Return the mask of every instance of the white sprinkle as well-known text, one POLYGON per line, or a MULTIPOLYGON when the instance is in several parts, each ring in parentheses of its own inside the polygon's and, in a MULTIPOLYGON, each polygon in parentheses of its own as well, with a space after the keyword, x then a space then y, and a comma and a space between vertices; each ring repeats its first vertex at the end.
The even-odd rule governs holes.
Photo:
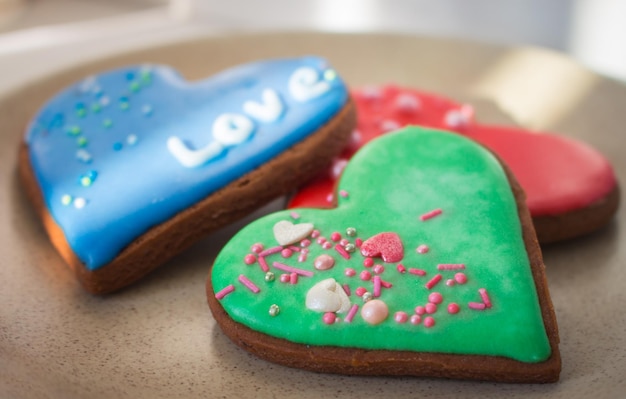
POLYGON ((138 139, 138 137, 136 135, 132 134, 127 137, 127 142, 129 145, 133 145, 137 143, 138 139))
POLYGON ((84 198, 80 197, 79 197, 75 199, 74 200, 73 204, 76 209, 81 209, 85 206, 87 202, 84 198))
POLYGON ((76 153, 76 158, 85 163, 87 163, 91 162, 92 158, 91 154, 87 151, 83 149, 79 149, 76 153))
POLYGON ((146 115, 150 115, 152 112, 152 106, 148 105, 144 105, 142 108, 142 112, 146 115))
POLYGON ((380 128, 384 133, 399 129, 401 127, 399 123, 395 121, 391 120, 386 120, 381 123, 380 128))
POLYGON ((109 97, 105 96, 103 96, 100 100, 100 102, 102 106, 106 106, 108 105, 110 101, 109 97))

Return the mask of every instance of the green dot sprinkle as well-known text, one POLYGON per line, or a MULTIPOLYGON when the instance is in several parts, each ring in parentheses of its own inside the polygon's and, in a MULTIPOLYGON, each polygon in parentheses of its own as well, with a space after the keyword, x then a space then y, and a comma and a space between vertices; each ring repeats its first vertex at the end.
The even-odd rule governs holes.
POLYGON ((152 76, 150 71, 148 70, 142 70, 140 74, 140 80, 141 82, 144 86, 150 84, 151 82, 152 76))
POLYGON ((66 194, 61 197, 61 203, 66 206, 71 204, 73 199, 71 195, 66 194))
POLYGON ((103 126, 106 128, 111 128, 113 124, 112 120, 110 119, 104 119, 103 122, 103 126))
POLYGON ((84 137, 79 137, 77 140, 77 145, 80 147, 84 147, 88 144, 88 140, 84 137))
POLYGON ((96 103, 95 103, 91 106, 91 110, 95 113, 99 113, 100 112, 102 108, 100 104, 96 103))
POLYGON ((130 91, 134 93, 138 92, 141 88, 141 84, 139 82, 135 81, 133 81, 129 86, 130 91))
POLYGON ((67 133, 71 135, 77 135, 81 133, 81 129, 79 126, 73 125, 75 126, 71 126, 67 129, 67 133))
POLYGON ((324 79, 330 81, 336 79, 337 75, 336 71, 332 69, 329 69, 324 72, 324 79))
POLYGON ((85 187, 87 187, 91 186, 93 182, 92 179, 87 176, 82 176, 80 180, 80 184, 85 187))

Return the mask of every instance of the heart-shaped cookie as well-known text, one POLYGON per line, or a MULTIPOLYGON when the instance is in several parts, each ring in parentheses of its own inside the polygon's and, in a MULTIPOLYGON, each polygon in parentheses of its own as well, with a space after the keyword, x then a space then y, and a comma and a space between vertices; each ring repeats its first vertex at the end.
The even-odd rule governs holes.
POLYGON ((526 193, 528 206, 534 221, 539 240, 543 243, 559 241, 590 233, 607 224, 616 212, 619 201, 619 192, 613 170, 609 162, 598 152, 584 143, 560 135, 531 131, 516 127, 486 125, 475 122, 472 108, 441 96, 401 87, 391 85, 358 89, 352 91, 358 110, 358 122, 350 146, 346 148, 334 167, 315 181, 302 188, 290 201, 289 207, 332 207, 334 183, 347 159, 351 157, 358 148, 374 138, 400 127, 408 125, 418 125, 455 131, 479 142, 496 153, 511 169, 526 193))
POLYGON ((262 218, 245 227, 223 249, 216 259, 206 286, 209 305, 220 327, 235 343, 263 358, 290 366, 319 371, 348 374, 433 376, 525 382, 545 382, 558 380, 560 364, 556 323, 545 280, 544 268, 521 190, 492 154, 474 142, 456 134, 413 127, 381 137, 364 147, 347 166, 339 184, 338 206, 334 209, 303 209, 279 212, 262 218), (273 233, 275 224, 285 222, 314 224, 310 236, 288 246, 279 245, 273 233), (321 297, 326 305, 336 299, 319 287, 342 287, 351 304, 335 311, 307 305, 308 296, 321 297), (367 242, 376 244, 374 252, 382 254, 392 247, 393 259, 371 258, 363 248, 367 242))
POLYGON ((273 198, 285 193, 312 175, 317 167, 325 167, 340 150, 354 125, 354 114, 346 87, 336 72, 320 57, 303 57, 258 62, 235 67, 198 82, 187 82, 171 67, 152 65, 127 67, 88 78, 60 92, 45 104, 29 125, 23 146, 20 166, 24 183, 43 219, 53 241, 89 291, 98 292, 110 291, 132 282, 157 265, 191 244, 197 238, 244 215, 273 198))

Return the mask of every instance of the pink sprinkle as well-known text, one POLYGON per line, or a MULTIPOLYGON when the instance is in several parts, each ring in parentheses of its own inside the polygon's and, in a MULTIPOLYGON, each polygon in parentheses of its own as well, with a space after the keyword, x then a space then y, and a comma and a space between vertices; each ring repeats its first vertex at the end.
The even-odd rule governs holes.
POLYGON ((483 303, 474 302, 470 302, 468 305, 470 309, 479 310, 484 310, 486 307, 487 306, 483 303))
POLYGON ((320 231, 316 229, 312 231, 311 235, 312 239, 313 237, 314 239, 319 237, 320 235, 320 231))
POLYGON ((430 219, 441 214, 442 212, 442 210, 438 208, 424 214, 420 216, 420 220, 423 221, 429 220, 430 219))
POLYGON ((402 264, 398 264, 396 267, 397 271, 401 273, 405 273, 406 271, 406 269, 402 264))
POLYGON ((323 321, 324 323, 329 325, 334 323, 336 319, 336 317, 335 313, 331 312, 326 312, 323 316, 323 321))
POLYGON ((341 240, 341 234, 337 232, 333 232, 330 237, 332 241, 337 242, 341 240))
POLYGON ((358 310, 359 306, 358 304, 354 304, 351 308, 348 313, 344 319, 344 321, 349 323, 352 321, 358 310))
POLYGON ((355 246, 359 248, 360 248, 363 242, 361 238, 356 238, 355 242, 355 246))
POLYGON ((260 289, 251 281, 245 276, 242 273, 238 278, 239 282, 240 282, 247 288, 251 291, 256 294, 256 293, 260 292, 260 289))
POLYGON ((235 287, 231 284, 230 284, 215 294, 216 299, 220 300, 224 298, 225 296, 229 294, 235 290, 235 287))
POLYGON ((408 321, 408 317, 407 313, 402 311, 397 311, 394 316, 394 320, 399 323, 405 323, 408 321))
POLYGON ((456 273, 454 277, 455 281, 460 284, 464 284, 467 282, 467 278, 465 274, 460 272, 461 273, 456 273))
POLYGON ((352 257, 350 255, 340 244, 336 244, 335 246, 335 250, 344 258, 348 260, 352 257))
POLYGON ((288 248, 293 252, 300 252, 301 250, 301 248, 296 246, 293 246, 293 245, 288 248))
POLYGON ((373 269, 374 273, 378 274, 382 274, 383 273, 385 269, 383 265, 378 264, 376 265, 375 265, 373 269))
POLYGON ((261 268, 264 272, 268 272, 269 271, 269 267, 264 257, 260 256, 258 258, 258 262, 261 268))
POLYGON ((284 249, 283 248, 282 246, 277 246, 265 250, 259 253, 259 256, 263 257, 280 252, 284 249))
POLYGON ((430 328, 434 326, 435 325, 435 321, 433 317, 432 317, 429 316, 424 319, 424 326, 428 328, 430 328))
POLYGON ((291 257, 293 253, 290 249, 286 248, 281 251, 281 255, 283 258, 287 258, 291 257))
POLYGON ((363 262, 363 265, 366 267, 372 267, 374 264, 374 260, 372 258, 368 257, 366 257, 363 262))
POLYGON ((346 190, 341 190, 339 193, 341 197, 346 198, 347 198, 349 194, 348 193, 346 190))
POLYGON ((258 254, 259 253, 263 250, 264 246, 260 243, 256 243, 252 245, 251 250, 253 252, 258 254))
POLYGON ((360 273, 360 279, 364 281, 369 281, 371 278, 371 273, 369 271, 365 270, 360 273))
POLYGON ((417 306, 414 311, 418 315, 423 315, 426 311, 424 306, 417 306))
POLYGON ((331 248, 332 248, 332 243, 327 241, 323 243, 322 248, 327 250, 331 248))
POLYGON ((309 245, 310 247, 311 241, 307 239, 303 239, 300 243, 300 246, 304 248, 308 247, 309 245))
POLYGON ((417 252, 421 254, 425 254, 426 253, 429 251, 429 247, 426 245, 419 245, 416 249, 417 252))
POLYGON ((423 270, 415 268, 409 268, 408 271, 411 274, 421 276, 425 276, 426 274, 427 273, 423 270))
POLYGON ((326 200, 328 203, 332 203, 334 199, 334 195, 332 193, 327 195, 326 200))
POLYGON ((357 296, 361 297, 368 291, 363 287, 358 287, 355 292, 357 296))
POLYGON ((388 289, 391 288, 392 288, 393 284, 389 282, 385 281, 381 279, 381 286, 388 289))
POLYGON ((256 257, 252 254, 247 254, 244 258, 244 263, 247 265, 251 265, 256 262, 256 257))
POLYGON ((344 247, 349 243, 349 240, 344 238, 340 240, 339 244, 344 247))
POLYGON ((376 297, 380 297, 381 291, 381 280, 379 275, 373 277, 373 282, 374 286, 373 291, 373 296, 376 297))
POLYGON ((437 274, 429 281, 425 284, 425 287, 430 290, 431 289, 442 279, 442 275, 441 274, 437 274))
POLYGON ((434 293, 429 294, 428 298, 429 302, 433 303, 434 304, 440 304, 443 300, 443 298, 441 294, 437 292, 432 292, 434 293))
POLYGON ((293 219, 297 219, 296 220, 300 218, 300 215, 296 212, 291 212, 290 215, 293 219))
POLYGON ((492 306, 492 302, 491 304, 490 298, 486 290, 487 289, 481 288, 479 290, 480 297, 481 295, 482 300, 486 307, 487 308, 491 308, 492 306))
POLYGON ((465 269, 465 265, 463 264, 438 264, 437 267, 437 269, 441 271, 446 270, 460 270, 465 269))
POLYGON ((307 253, 303 253, 305 252, 301 253, 298 257, 298 262, 300 262, 301 263, 306 261, 307 259, 307 253))
POLYGON ((277 262, 273 262, 273 266, 278 269, 281 270, 291 273, 295 273, 302 276, 309 277, 313 276, 314 273, 310 271, 305 270, 296 268, 282 263, 277 262))
POLYGON ((354 269, 350 268, 346 268, 344 272, 345 275, 349 277, 352 277, 356 275, 356 271, 354 269))
POLYGON ((319 245, 321 245, 325 243, 326 242, 326 238, 324 237, 318 237, 316 241, 319 245))
POLYGON ((308 254, 310 252, 308 248, 302 248, 301 253, 306 254, 308 254))
POLYGON ((290 275, 290 284, 297 284, 298 280, 298 274, 294 272, 293 271, 290 275))
POLYGON ((287 283, 290 282, 290 275, 285 273, 282 273, 280 277, 280 281, 283 283, 287 283))
POLYGON ((452 279, 447 279, 446 281, 446 285, 449 286, 453 286, 455 285, 455 281, 452 279))
POLYGON ((351 294, 351 290, 348 284, 343 284, 343 289, 347 296, 350 296, 351 294))
POLYGON ((450 303, 447 308, 448 313, 452 314, 456 314, 460 311, 460 307, 458 304, 454 303, 450 303))
POLYGON ((431 314, 435 313, 437 310, 437 305, 429 302, 424 307, 426 313, 431 314))
POLYGON ((412 315, 410 319, 411 324, 416 325, 420 323, 421 321, 421 316, 419 315, 412 315))

